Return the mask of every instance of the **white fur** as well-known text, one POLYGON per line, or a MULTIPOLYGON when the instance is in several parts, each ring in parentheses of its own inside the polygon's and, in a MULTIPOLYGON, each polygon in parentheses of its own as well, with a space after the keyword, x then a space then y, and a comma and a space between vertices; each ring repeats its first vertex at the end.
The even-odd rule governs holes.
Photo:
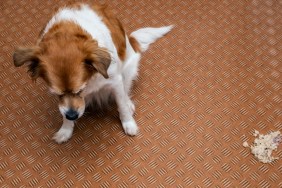
MULTIPOLYGON (((113 96, 117 104, 121 122, 125 133, 132 136, 136 135, 138 131, 138 127, 133 117, 135 107, 129 96, 129 94, 133 80, 136 79, 138 72, 138 66, 141 54, 135 52, 129 42, 128 37, 126 37, 126 57, 124 63, 120 60, 111 36, 110 31, 102 21, 102 19, 87 5, 83 5, 82 9, 78 10, 77 9, 65 8, 61 9, 50 21, 47 25, 43 33, 43 37, 53 25, 60 22, 66 20, 74 22, 87 32, 97 41, 99 46, 107 49, 110 53, 112 57, 112 62, 108 70, 109 79, 105 79, 102 75, 98 74, 92 77, 83 91, 81 95, 85 98, 87 106, 92 100, 94 100, 101 105, 108 100, 110 96, 113 96)), ((143 52, 148 49, 149 45, 164 35, 171 30, 172 26, 168 27, 156 28, 146 28, 140 29, 132 33, 131 36, 135 38, 139 43, 143 52)), ((60 130, 53 137, 56 142, 61 143, 67 141, 71 136, 73 131, 74 123, 64 118, 63 124, 60 130)))
POLYGON ((164 35, 170 31, 173 27, 174 26, 165 26, 167 27, 155 28, 149 27, 140 29, 131 33, 131 36, 135 38, 139 43, 143 52, 147 50, 150 44, 156 41, 156 40, 164 35))

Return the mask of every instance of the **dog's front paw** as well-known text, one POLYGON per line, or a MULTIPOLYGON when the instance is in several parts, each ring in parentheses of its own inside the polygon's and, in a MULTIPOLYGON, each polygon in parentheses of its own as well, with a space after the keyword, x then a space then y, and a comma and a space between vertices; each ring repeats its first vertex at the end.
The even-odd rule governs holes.
POLYGON ((55 133, 52 139, 54 140, 59 144, 60 144, 67 141, 71 138, 73 130, 71 129, 66 129, 62 128, 56 133, 55 133))
POLYGON ((135 121, 133 119, 132 121, 122 122, 122 125, 124 130, 127 135, 133 136, 137 135, 138 131, 138 127, 135 121))

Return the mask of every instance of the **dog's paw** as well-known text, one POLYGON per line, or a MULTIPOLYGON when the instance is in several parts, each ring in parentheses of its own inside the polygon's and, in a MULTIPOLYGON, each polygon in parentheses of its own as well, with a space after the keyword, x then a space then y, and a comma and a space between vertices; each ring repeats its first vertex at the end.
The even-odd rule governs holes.
POLYGON ((133 120, 131 121, 123 122, 122 125, 124 130, 127 135, 133 136, 137 135, 138 131, 139 130, 137 125, 135 121, 133 120))
POLYGON ((56 141, 59 145, 60 144, 67 141, 71 138, 73 130, 71 129, 65 129, 61 128, 57 133, 55 133, 52 139, 56 141))

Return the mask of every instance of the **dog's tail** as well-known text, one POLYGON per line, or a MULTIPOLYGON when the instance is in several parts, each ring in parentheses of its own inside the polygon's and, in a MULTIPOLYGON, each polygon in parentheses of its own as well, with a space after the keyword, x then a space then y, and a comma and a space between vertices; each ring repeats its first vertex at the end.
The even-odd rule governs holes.
POLYGON ((150 44, 151 44, 169 32, 173 27, 172 25, 170 26, 163 27, 157 28, 148 27, 146 28, 142 28, 131 33, 130 37, 133 37, 138 43, 139 51, 143 52, 147 50, 150 44))

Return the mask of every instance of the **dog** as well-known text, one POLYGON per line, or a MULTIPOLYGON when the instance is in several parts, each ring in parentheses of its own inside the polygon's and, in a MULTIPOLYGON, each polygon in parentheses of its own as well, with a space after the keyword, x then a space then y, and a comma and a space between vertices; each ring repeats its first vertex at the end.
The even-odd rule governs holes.
POLYGON ((148 27, 137 30, 127 35, 124 28, 121 23, 113 14, 106 5, 93 5, 81 3, 75 3, 59 9, 43 29, 38 38, 36 45, 29 47, 17 47, 13 55, 14 66, 18 67, 26 64, 31 78, 34 82, 37 78, 42 78, 46 83, 51 93, 59 97, 59 110, 63 117, 63 123, 59 131, 54 134, 53 138, 58 144, 68 141, 72 135, 75 121, 83 115, 85 108, 94 101, 98 104, 102 105, 112 98, 116 102, 122 126, 126 135, 135 136, 138 132, 138 127, 133 117, 135 106, 129 95, 133 80, 135 80, 138 74, 138 69, 141 53, 147 50, 150 44, 170 31, 173 26, 169 26, 157 28, 148 27))

